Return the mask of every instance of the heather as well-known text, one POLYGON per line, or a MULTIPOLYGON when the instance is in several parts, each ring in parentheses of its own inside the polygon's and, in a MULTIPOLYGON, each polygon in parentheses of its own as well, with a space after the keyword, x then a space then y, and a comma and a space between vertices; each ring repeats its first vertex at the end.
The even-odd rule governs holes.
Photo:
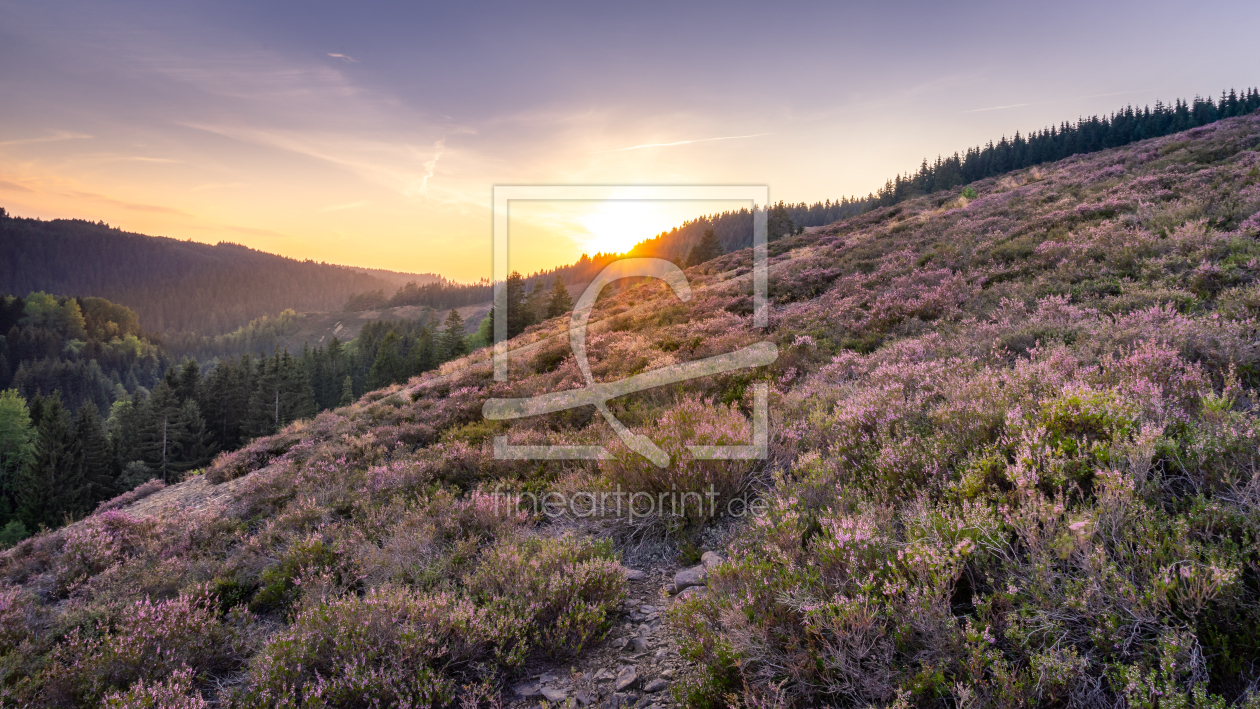
POLYGON ((219 455, 203 476, 111 501, 78 523, 25 540, 0 557, 0 701, 37 706, 423 706, 477 703, 485 684, 504 690, 534 667, 579 662, 619 624, 628 566, 662 553, 681 563, 701 548, 721 551, 703 591, 673 601, 666 623, 690 668, 673 683, 675 701, 693 706, 1223 706, 1253 702, 1259 646, 1260 419, 1256 409, 1260 367, 1260 116, 1253 115, 1002 175, 876 210, 770 244, 770 326, 751 328, 750 253, 733 252, 689 268, 694 297, 685 303, 651 282, 612 290, 597 303, 587 344, 593 377, 604 382, 769 340, 780 350, 774 364, 644 391, 608 403, 618 420, 666 450, 674 462, 662 470, 624 447, 590 407, 503 423, 482 418, 484 401, 582 387, 585 381, 567 346, 566 317, 535 323, 512 341, 511 380, 496 384, 485 349, 219 455), (652 493, 715 491, 719 504, 630 518, 515 505, 527 496, 620 490, 652 493), (696 460, 686 446, 747 444, 755 390, 768 390, 771 437, 766 461, 696 460), (506 435, 513 445, 606 443, 613 456, 601 461, 498 461, 493 438, 506 435), (758 511, 737 517, 730 500, 758 511))

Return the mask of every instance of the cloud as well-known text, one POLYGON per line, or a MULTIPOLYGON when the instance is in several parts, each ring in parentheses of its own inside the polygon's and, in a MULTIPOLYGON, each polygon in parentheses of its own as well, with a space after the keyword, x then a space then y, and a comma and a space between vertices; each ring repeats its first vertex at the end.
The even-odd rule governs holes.
POLYGON ((1020 107, 1024 107, 1032 105, 1028 103, 1021 103, 1017 104, 990 107, 965 111, 962 113, 968 113, 992 111, 1020 107))
POLYGON ((339 53, 328 53, 327 56, 338 59, 346 63, 357 63, 358 60, 348 55, 343 54, 339 53))
POLYGON ((228 183, 208 183, 194 187, 189 191, 194 193, 214 189, 222 189, 249 186, 249 183, 237 182, 232 182, 228 183))
POLYGON ((185 217, 194 216, 182 210, 163 206, 123 201, 95 193, 71 190, 61 194, 77 199, 83 199, 95 201, 131 211, 150 213, 175 215, 185 217))
POLYGON ((0 180, 0 190, 20 192, 33 193, 34 191, 22 185, 6 180, 0 180))
POLYGON ((0 142, 0 146, 6 146, 71 140, 90 139, 94 136, 85 134, 62 131, 56 131, 54 135, 41 137, 4 141, 0 142))
POLYGON ((591 154, 629 151, 647 148, 664 147, 670 147, 689 144, 707 142, 751 138, 769 135, 772 133, 761 133, 746 135, 721 137, 702 139, 685 140, 667 143, 661 143, 645 144, 616 149, 600 151, 595 151, 591 154))
POLYGON ((362 200, 360 201, 337 205, 330 205, 322 208, 318 211, 325 212, 338 211, 357 208, 367 206, 370 204, 368 200, 362 200))
POLYGON ((429 179, 434 176, 438 162, 442 155, 445 149, 445 137, 434 143, 435 155, 423 164, 426 173, 422 179, 419 191, 427 193, 428 183, 429 179))

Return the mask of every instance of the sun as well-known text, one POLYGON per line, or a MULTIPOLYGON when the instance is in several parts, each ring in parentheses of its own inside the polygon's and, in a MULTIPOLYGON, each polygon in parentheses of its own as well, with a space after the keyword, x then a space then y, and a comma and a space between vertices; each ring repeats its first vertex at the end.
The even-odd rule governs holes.
POLYGON ((590 210, 576 218, 576 222, 585 230, 586 234, 578 235, 577 239, 589 253, 625 253, 638 243, 679 225, 683 219, 693 216, 689 214, 681 219, 677 207, 671 209, 669 204, 642 200, 609 200, 591 203, 590 210))

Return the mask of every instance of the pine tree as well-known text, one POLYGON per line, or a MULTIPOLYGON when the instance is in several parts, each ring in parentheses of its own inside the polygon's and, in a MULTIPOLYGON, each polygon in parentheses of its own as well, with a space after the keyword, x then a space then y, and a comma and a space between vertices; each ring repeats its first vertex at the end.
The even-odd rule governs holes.
POLYGON ((142 429, 140 447, 144 462, 161 477, 163 481, 169 483, 173 481, 172 473, 178 472, 180 460, 178 453, 183 433, 178 428, 179 416, 182 405, 176 396, 174 389, 164 380, 157 385, 145 402, 141 410, 142 429))
POLYGON ((217 448, 195 401, 188 399, 183 402, 177 415, 173 429, 174 435, 175 456, 170 468, 178 472, 183 472, 204 466, 209 463, 217 448))
POLYGON ((508 277, 505 284, 507 307, 507 338, 512 338, 520 334, 529 326, 533 324, 532 314, 529 310, 527 300, 524 279, 519 272, 513 271, 508 277))
POLYGON ((352 377, 348 375, 344 379, 342 385, 342 391, 339 405, 343 406, 347 406, 355 402, 353 382, 352 377))
POLYGON ((465 343, 464 322, 456 310, 452 308, 445 321, 441 337, 443 360, 448 361, 467 354, 465 343))
POLYGON ((53 528, 60 526, 68 516, 75 517, 87 511, 88 501, 88 485, 82 474, 81 451, 75 440, 70 413, 61 405, 59 394, 55 393, 41 402, 34 457, 19 476, 17 493, 19 506, 19 516, 28 529, 53 528))
POLYGON ((399 338, 396 332, 391 330, 385 337, 378 348, 376 358, 369 372, 367 385, 370 390, 379 389, 400 381, 404 367, 402 358, 399 353, 399 338))
POLYGON ((437 365, 437 361, 434 338, 431 329, 427 326, 423 326, 409 354, 409 364, 408 368, 410 375, 415 376, 434 369, 437 365))
POLYGON ((686 267, 696 266, 723 255, 724 251, 713 228, 705 228, 701 239, 691 250, 686 261, 686 267))
POLYGON ((119 493, 114 484, 116 473, 105 428, 95 405, 86 404, 79 411, 74 424, 74 436, 81 451, 82 474, 88 486, 88 496, 92 504, 108 499, 119 493))
POLYGON ((546 317, 551 318, 558 317, 570 311, 573 307, 573 303, 569 293, 563 282, 562 278, 557 275, 553 283, 551 291, 550 299, 547 305, 546 317))

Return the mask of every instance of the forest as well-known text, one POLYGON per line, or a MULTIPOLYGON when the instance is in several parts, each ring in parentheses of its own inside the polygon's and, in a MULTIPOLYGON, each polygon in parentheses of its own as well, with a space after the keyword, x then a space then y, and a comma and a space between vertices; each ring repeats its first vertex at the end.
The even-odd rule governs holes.
POLYGON ((239 355, 174 363, 160 338, 142 331, 137 313, 102 298, 74 298, 37 293, 0 298, 0 380, 0 547, 8 546, 41 528, 54 528, 89 512, 101 503, 155 478, 168 484, 209 463, 218 451, 232 451, 256 437, 272 434, 292 422, 349 403, 368 391, 404 381, 465 353, 480 341, 465 335, 463 322, 453 309, 442 324, 425 319, 369 322, 355 339, 345 344, 334 337, 326 347, 304 347, 299 354, 278 350, 260 357, 247 350, 239 355))
POLYGON ((150 331, 170 335, 187 331, 206 337, 228 333, 262 316, 274 316, 287 308, 302 312, 338 310, 352 293, 399 287, 408 280, 426 284, 439 278, 431 274, 390 274, 380 271, 365 273, 351 267, 297 260, 225 242, 212 245, 125 232, 102 223, 61 219, 48 221, 13 217, 0 208, 0 293, 26 293, 35 291, 103 297, 132 309, 150 331))

